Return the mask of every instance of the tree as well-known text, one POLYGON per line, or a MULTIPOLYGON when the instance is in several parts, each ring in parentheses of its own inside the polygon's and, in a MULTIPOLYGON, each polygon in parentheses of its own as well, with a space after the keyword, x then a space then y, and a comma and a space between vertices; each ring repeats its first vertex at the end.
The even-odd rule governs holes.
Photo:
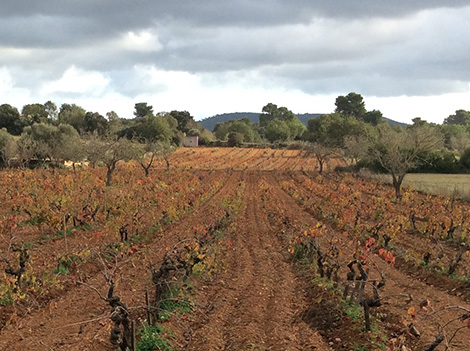
POLYGON ((0 128, 6 128, 8 132, 13 135, 20 135, 24 127, 20 118, 20 114, 16 108, 8 104, 4 104, 0 106, 0 128))
POLYGON ((103 162, 107 169, 106 178, 106 186, 110 186, 112 182, 112 178, 118 162, 123 161, 127 162, 133 159, 138 155, 138 151, 135 146, 130 140, 123 138, 109 137, 105 139, 100 139, 93 137, 88 140, 86 150, 87 148, 87 157, 90 162, 95 163, 99 161, 103 162))
POLYGON ((21 114, 25 122, 23 123, 26 125, 31 125, 34 123, 45 123, 47 122, 48 114, 43 104, 26 104, 28 105, 24 105, 22 109, 21 114))
POLYGON ((367 141, 364 135, 349 135, 344 138, 344 155, 349 158, 352 164, 359 162, 360 157, 364 155, 367 151, 368 146, 367 141))
POLYGON ((361 121, 366 113, 365 104, 361 95, 353 92, 351 92, 345 96, 337 96, 335 103, 335 112, 347 116, 351 116, 361 121))
POLYGON ((176 119, 177 121, 177 129, 183 133, 187 133, 190 129, 194 129, 197 128, 197 124, 194 120, 194 119, 190 114, 188 111, 177 111, 175 110, 170 112, 170 115, 176 119))
POLYGON ((58 161, 64 161, 68 160, 77 162, 82 160, 83 154, 81 151, 81 141, 77 131, 71 125, 65 124, 61 124, 58 126, 42 123, 36 123, 31 126, 25 127, 23 135, 29 135, 35 143, 35 152, 34 156, 39 159, 44 161, 48 159, 58 161))
POLYGON ((45 103, 44 102, 44 107, 47 114, 48 119, 51 121, 56 121, 58 118, 58 111, 57 106, 50 100, 45 103))
POLYGON ((363 121, 374 126, 378 125, 378 124, 383 122, 383 116, 381 111, 377 110, 373 110, 365 113, 363 117, 363 121))
POLYGON ((106 118, 108 119, 108 123, 109 122, 119 119, 119 118, 118 114, 114 111, 111 111, 106 113, 106 118))
POLYGON ((319 167, 319 171, 320 175, 323 172, 325 164, 327 164, 330 159, 333 155, 337 154, 337 150, 326 146, 319 143, 303 142, 303 149, 307 156, 313 154, 318 162, 319 167))
POLYGON ((435 126, 440 132, 444 138, 445 147, 451 150, 455 150, 459 153, 463 152, 463 151, 470 143, 470 136, 467 130, 466 126, 457 124, 443 124, 435 126))
POLYGON ((363 135, 365 128, 364 124, 358 121, 353 117, 344 115, 337 113, 326 114, 317 118, 313 118, 308 121, 307 131, 304 135, 303 139, 321 144, 330 148, 338 148, 343 149, 345 146, 345 138, 348 136, 356 136, 363 135))
POLYGON ((215 140, 214 134, 210 131, 204 128, 201 128, 201 129, 198 141, 199 145, 208 145, 213 141, 215 140))
POLYGON ((272 143, 277 141, 284 142, 288 141, 293 139, 288 125, 285 121, 281 120, 276 120, 268 123, 263 129, 265 138, 272 143))
POLYGON ((7 129, 0 129, 0 157, 2 160, 4 165, 9 166, 11 157, 11 148, 13 144, 16 144, 12 135, 9 134, 6 130, 7 129))
POLYGON ((200 135, 200 131, 197 129, 191 129, 187 132, 187 136, 195 136, 199 137, 200 135))
POLYGON ((459 161, 462 166, 467 170, 470 170, 470 147, 467 147, 462 153, 459 161))
POLYGON ((137 156, 137 160, 141 166, 144 170, 146 178, 147 176, 148 178, 150 169, 156 159, 161 158, 166 161, 167 170, 168 172, 170 168, 169 155, 174 151, 174 147, 167 142, 155 141, 146 141, 138 151, 137 156))
POLYGON ((241 146, 242 143, 244 138, 243 134, 235 132, 232 132, 228 134, 228 136, 227 145, 230 147, 237 147, 241 146))
POLYGON ((407 128, 396 128, 386 125, 380 125, 377 129, 378 133, 376 137, 369 134, 369 146, 367 155, 372 162, 376 162, 387 171, 391 174, 397 200, 401 197, 401 186, 406 174, 420 163, 422 155, 438 148, 443 144, 443 138, 435 129, 428 125, 420 126, 414 126, 407 128))
POLYGON ((252 122, 247 118, 243 118, 239 120, 230 120, 224 123, 217 123, 214 128, 214 132, 217 139, 221 140, 225 140, 228 134, 232 132, 236 132, 242 134, 244 142, 260 142, 261 140, 259 133, 255 130, 252 122))
POLYGON ((227 135, 229 132, 229 127, 228 122, 217 122, 214 127, 213 132, 215 136, 218 140, 225 140, 227 135))
POLYGON ((84 132, 88 132, 91 133, 96 132, 100 135, 104 135, 107 131, 108 123, 106 119, 103 116, 96 112, 87 112, 84 119, 85 119, 84 132))
POLYGON ((142 102, 140 103, 136 103, 135 106, 134 116, 137 118, 141 117, 145 117, 149 115, 153 115, 153 106, 146 104, 148 103, 142 102))
POLYGON ((304 133, 306 129, 305 125, 301 122, 293 112, 284 107, 278 107, 275 104, 269 103, 262 108, 262 113, 259 117, 260 125, 265 137, 271 142, 278 141, 287 141, 295 139, 299 137, 304 133))
POLYGON ((83 140, 79 136, 70 138, 66 142, 62 142, 61 147, 54 149, 54 157, 58 160, 63 162, 67 161, 71 161, 74 172, 76 169, 75 167, 76 163, 84 161, 86 157, 86 153, 83 140))
POLYGON ((127 128, 121 130, 118 134, 119 137, 126 137, 129 139, 136 139, 140 141, 146 140, 153 141, 160 141, 169 142, 174 135, 174 131, 172 130, 168 121, 165 117, 156 117, 152 115, 148 115, 133 122, 133 125, 127 128))
POLYGON ((451 115, 444 119, 444 124, 454 124, 466 126, 470 124, 470 111, 462 110, 464 109, 458 109, 460 110, 456 110, 455 114, 451 115))
POLYGON ((67 124, 71 125, 76 129, 78 133, 82 134, 86 128, 86 120, 85 122, 86 111, 81 107, 75 104, 62 104, 58 117, 59 124, 67 124))
POLYGON ((44 161, 47 159, 53 159, 53 150, 57 141, 58 128, 52 125, 41 123, 36 123, 32 125, 25 127, 22 135, 23 137, 28 136, 33 140, 35 144, 33 157, 40 160, 44 161))
POLYGON ((34 157, 37 149, 37 142, 32 138, 30 134, 25 133, 22 134, 17 143, 18 157, 22 167, 27 167, 31 161, 34 157))

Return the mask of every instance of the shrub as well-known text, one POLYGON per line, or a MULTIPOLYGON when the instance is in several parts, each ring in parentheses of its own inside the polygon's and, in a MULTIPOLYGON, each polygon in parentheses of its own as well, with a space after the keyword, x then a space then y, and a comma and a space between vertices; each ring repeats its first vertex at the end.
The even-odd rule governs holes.
POLYGON ((459 161, 462 166, 467 170, 470 170, 470 147, 467 147, 463 152, 461 156, 459 161))
POLYGON ((236 132, 232 132, 228 134, 228 146, 231 147, 237 147, 241 146, 242 142, 243 142, 244 138, 243 134, 236 132))

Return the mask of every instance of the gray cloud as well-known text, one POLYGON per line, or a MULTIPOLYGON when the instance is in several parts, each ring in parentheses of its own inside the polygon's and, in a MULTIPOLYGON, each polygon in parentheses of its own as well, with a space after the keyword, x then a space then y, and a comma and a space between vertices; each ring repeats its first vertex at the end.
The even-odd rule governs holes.
MULTIPOLYGON (((0 2, 0 68, 7 68, 14 79, 15 87, 29 90, 32 96, 49 82, 59 80, 70 67, 74 66, 81 70, 99 73, 110 82, 102 93, 121 94, 129 98, 167 91, 166 83, 148 79, 148 72, 135 67, 152 67, 160 71, 180 71, 199 76, 204 84, 223 87, 225 77, 243 82, 250 78, 254 86, 277 86, 287 89, 297 89, 311 95, 354 91, 377 96, 422 95, 467 91, 470 74, 468 59, 470 55, 470 4, 468 0, 439 1, 435 0, 391 1, 368 0, 359 2, 350 1, 266 0, 255 1, 203 0, 196 1, 148 0, 127 1, 121 0, 53 0, 35 1, 18 0, 0 2)), ((76 93, 64 92, 63 97, 76 97, 76 93)))

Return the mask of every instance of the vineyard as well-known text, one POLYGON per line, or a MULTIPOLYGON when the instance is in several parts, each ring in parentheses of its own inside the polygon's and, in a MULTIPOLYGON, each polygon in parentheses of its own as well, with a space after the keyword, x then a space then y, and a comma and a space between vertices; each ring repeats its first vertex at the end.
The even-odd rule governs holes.
POLYGON ((162 159, 147 175, 138 163, 120 163, 116 168, 111 186, 106 186, 106 170, 102 168, 66 169, 0 170, 0 350, 260 350, 402 351, 467 350, 470 343, 470 204, 449 197, 428 195, 404 189, 402 199, 396 199, 392 187, 353 175, 332 172, 338 162, 331 162, 320 175, 315 159, 297 150, 222 148, 187 148, 178 150, 169 158, 170 170, 162 159))

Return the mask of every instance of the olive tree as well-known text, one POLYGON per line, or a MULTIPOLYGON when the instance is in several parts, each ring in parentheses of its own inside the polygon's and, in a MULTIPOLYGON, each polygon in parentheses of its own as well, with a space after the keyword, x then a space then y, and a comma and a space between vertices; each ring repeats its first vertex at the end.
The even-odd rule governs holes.
POLYGON ((329 161, 333 156, 338 154, 338 150, 332 147, 327 146, 323 144, 315 142, 302 142, 302 148, 305 152, 306 156, 314 155, 317 161, 320 175, 323 171, 326 164, 327 165, 329 161))
POLYGON ((95 147, 97 147, 96 152, 94 156, 105 165, 107 169, 106 178, 106 186, 110 186, 112 182, 112 177, 118 163, 118 162, 123 161, 127 162, 135 158, 137 154, 136 146, 129 140, 125 138, 106 138, 101 141, 94 144, 95 147))
POLYGON ((148 178, 150 169, 154 162, 156 160, 160 158, 165 160, 167 169, 169 171, 170 167, 169 157, 175 148, 171 144, 167 142, 157 141, 147 141, 136 151, 136 158, 138 162, 144 170, 146 178, 147 176, 148 178))
POLYGON ((396 128, 386 125, 379 125, 377 131, 376 135, 369 134, 369 146, 367 150, 367 156, 370 161, 378 163, 382 167, 392 176, 392 183, 398 200, 401 196, 401 186, 405 177, 408 172, 422 162, 422 156, 428 152, 439 148, 443 143, 443 137, 436 129, 428 125, 420 125, 403 128, 396 127, 396 128))

